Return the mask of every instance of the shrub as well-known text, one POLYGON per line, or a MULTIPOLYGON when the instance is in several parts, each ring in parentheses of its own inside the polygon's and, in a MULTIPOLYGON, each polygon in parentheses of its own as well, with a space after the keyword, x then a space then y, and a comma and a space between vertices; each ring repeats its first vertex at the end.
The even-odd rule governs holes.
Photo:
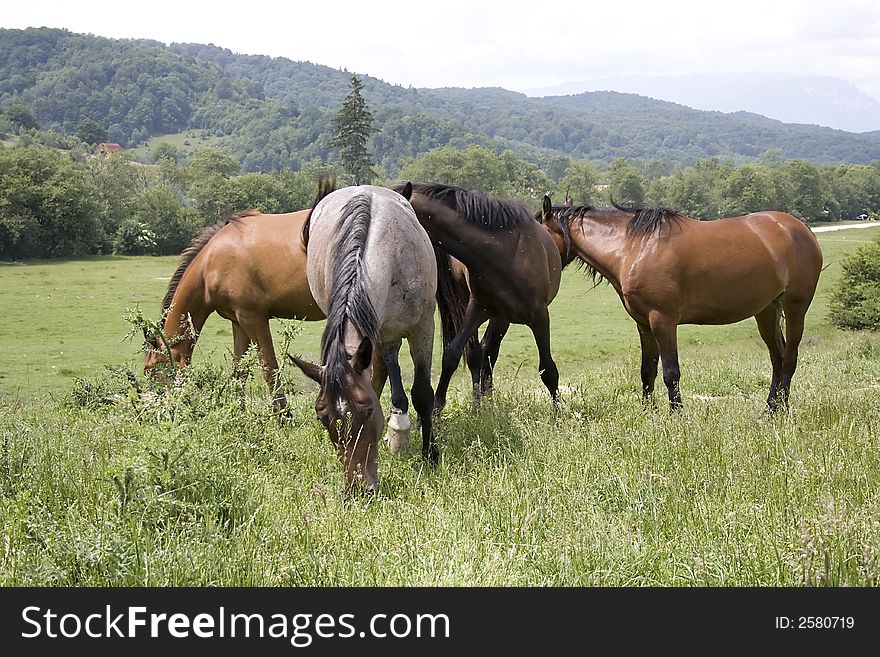
POLYGON ((149 252, 164 255, 179 254, 198 233, 201 226, 197 215, 191 208, 186 208, 168 187, 155 187, 146 191, 138 197, 134 217, 147 230, 153 241, 153 249, 149 252))
POLYGON ((840 328, 855 330, 880 330, 880 235, 870 243, 861 247, 842 262, 843 274, 832 293, 830 304, 829 319, 840 328))
POLYGON ((113 247, 114 253, 124 255, 141 255, 152 254, 156 247, 156 236, 144 223, 133 218, 129 218, 122 221, 113 240, 113 247))

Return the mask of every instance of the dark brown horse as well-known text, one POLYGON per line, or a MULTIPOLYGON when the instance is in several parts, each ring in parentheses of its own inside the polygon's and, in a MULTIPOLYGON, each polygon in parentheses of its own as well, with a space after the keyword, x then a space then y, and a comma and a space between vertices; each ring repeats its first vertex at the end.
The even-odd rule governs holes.
POLYGON ((449 382, 461 359, 466 344, 470 344, 468 362, 473 382, 475 399, 492 391, 492 373, 502 340, 511 323, 526 325, 532 330, 538 350, 540 375, 554 402, 558 401, 558 371, 551 355, 549 305, 558 292, 562 267, 559 253, 553 241, 524 205, 516 201, 490 197, 479 192, 446 185, 415 183, 410 202, 438 252, 438 298, 442 321, 444 349, 441 375, 435 392, 435 409, 439 412, 445 404, 449 382), (489 324, 480 345, 474 338, 479 326, 488 320, 489 324))
MULTIPOLYGON (((172 277, 162 305, 165 315, 163 334, 170 344, 167 350, 160 340, 146 336, 149 348, 144 360, 144 372, 170 359, 181 368, 190 363, 198 336, 210 314, 215 312, 232 322, 234 358, 239 360, 252 342, 257 345, 265 378, 277 409, 286 407, 286 398, 277 388, 278 365, 269 325, 269 318, 324 319, 324 314, 314 300, 309 289, 306 270, 307 257, 302 231, 311 210, 282 214, 261 214, 253 210, 235 215, 206 229, 182 252, 179 266, 172 277)), ((331 183, 321 182, 315 203, 333 188, 331 183)))
POLYGON ((539 217, 555 240, 565 266, 578 257, 594 277, 601 276, 614 287, 638 328, 642 353, 641 378, 645 399, 652 394, 660 357, 671 408, 681 408, 677 335, 678 324, 729 324, 754 316, 761 336, 769 350, 772 367, 772 379, 767 404, 770 411, 787 404, 792 376, 795 372, 805 315, 813 298, 822 266, 822 253, 813 232, 792 215, 770 211, 711 221, 700 221, 663 209, 594 208, 589 206, 554 207, 546 196, 539 217), (780 319, 785 316, 785 335, 780 319))

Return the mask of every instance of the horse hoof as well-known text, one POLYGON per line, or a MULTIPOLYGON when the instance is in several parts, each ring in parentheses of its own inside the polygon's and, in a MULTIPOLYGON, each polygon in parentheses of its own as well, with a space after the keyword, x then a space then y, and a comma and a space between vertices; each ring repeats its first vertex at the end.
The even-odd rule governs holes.
POLYGON ((408 417, 405 413, 392 413, 388 421, 388 431, 385 439, 388 445, 389 450, 392 454, 396 454, 409 448, 411 437, 410 433, 411 423, 408 417))

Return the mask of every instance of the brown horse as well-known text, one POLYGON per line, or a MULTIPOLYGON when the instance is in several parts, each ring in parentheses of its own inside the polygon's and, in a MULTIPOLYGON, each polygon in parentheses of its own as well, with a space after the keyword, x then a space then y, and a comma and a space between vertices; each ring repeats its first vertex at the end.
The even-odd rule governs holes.
MULTIPOLYGON (((170 346, 166 349, 160 338, 146 336, 149 348, 144 360, 144 372, 171 358, 180 368, 190 363, 199 333, 210 314, 215 311, 233 324, 234 359, 239 360, 251 343, 256 343, 259 350, 263 373, 272 394, 275 407, 280 410, 286 406, 285 395, 277 390, 278 365, 269 325, 269 318, 299 318, 312 321, 324 319, 324 314, 314 300, 309 289, 306 271, 307 256, 302 231, 311 210, 282 214, 260 214, 253 210, 235 215, 206 229, 182 252, 180 264, 172 277, 162 307, 165 314, 163 333, 170 346)), ((332 188, 327 182, 319 186, 316 203, 332 188)))
POLYGON ((565 266, 578 257, 595 278, 601 276, 612 284, 638 328, 642 353, 641 378, 645 400, 652 394, 660 357, 672 409, 682 407, 677 342, 678 324, 729 324, 754 316, 762 338, 770 351, 772 378, 767 404, 771 412, 788 402, 790 383, 796 368, 805 315, 814 296, 823 261, 821 250, 812 231, 796 218, 781 212, 769 211, 713 221, 699 221, 665 209, 594 208, 589 206, 561 207, 552 205, 546 195, 539 217, 556 242, 565 266), (785 336, 781 326, 781 316, 785 316, 785 336))
POLYGON ((540 375, 554 402, 558 402, 558 371, 551 355, 549 305, 558 292, 562 267, 559 253, 553 241, 524 205, 516 201, 490 197, 479 192, 446 185, 417 183, 413 185, 412 206, 438 252, 438 297, 443 329, 444 349, 441 374, 435 393, 435 409, 439 412, 445 404, 449 382, 460 361, 466 345, 470 345, 468 361, 476 399, 492 391, 492 373, 502 340, 511 323, 526 325, 532 330, 538 350, 540 375), (488 320, 489 324, 480 345, 474 338, 479 326, 488 320))

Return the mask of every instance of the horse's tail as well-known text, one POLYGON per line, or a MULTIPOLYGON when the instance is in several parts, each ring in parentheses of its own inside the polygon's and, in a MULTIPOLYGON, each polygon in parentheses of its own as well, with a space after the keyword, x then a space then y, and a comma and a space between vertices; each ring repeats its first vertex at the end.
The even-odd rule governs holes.
POLYGON ((309 239, 310 229, 310 224, 312 212, 321 200, 336 189, 336 183, 335 178, 328 178, 322 175, 318 182, 317 192, 301 231, 301 238, 303 246, 307 247, 309 239))
MULTIPOLYGON (((457 278, 454 271, 450 255, 435 245, 434 247, 438 276, 436 297, 441 321, 442 344, 445 349, 462 327, 465 313, 468 303, 470 294, 466 284, 457 278)), ((465 344, 464 359, 467 363, 477 339, 473 338, 465 344)))
POLYGON ((342 210, 339 225, 339 237, 333 255, 333 268, 331 278, 330 302, 326 323, 321 342, 321 354, 324 371, 322 378, 322 385, 331 392, 342 390, 346 384, 346 375, 351 374, 352 367, 348 359, 345 341, 346 324, 350 323, 360 336, 368 338, 375 347, 379 337, 380 323, 367 289, 367 280, 364 255, 372 219, 372 197, 368 194, 360 193, 349 200, 342 210))

